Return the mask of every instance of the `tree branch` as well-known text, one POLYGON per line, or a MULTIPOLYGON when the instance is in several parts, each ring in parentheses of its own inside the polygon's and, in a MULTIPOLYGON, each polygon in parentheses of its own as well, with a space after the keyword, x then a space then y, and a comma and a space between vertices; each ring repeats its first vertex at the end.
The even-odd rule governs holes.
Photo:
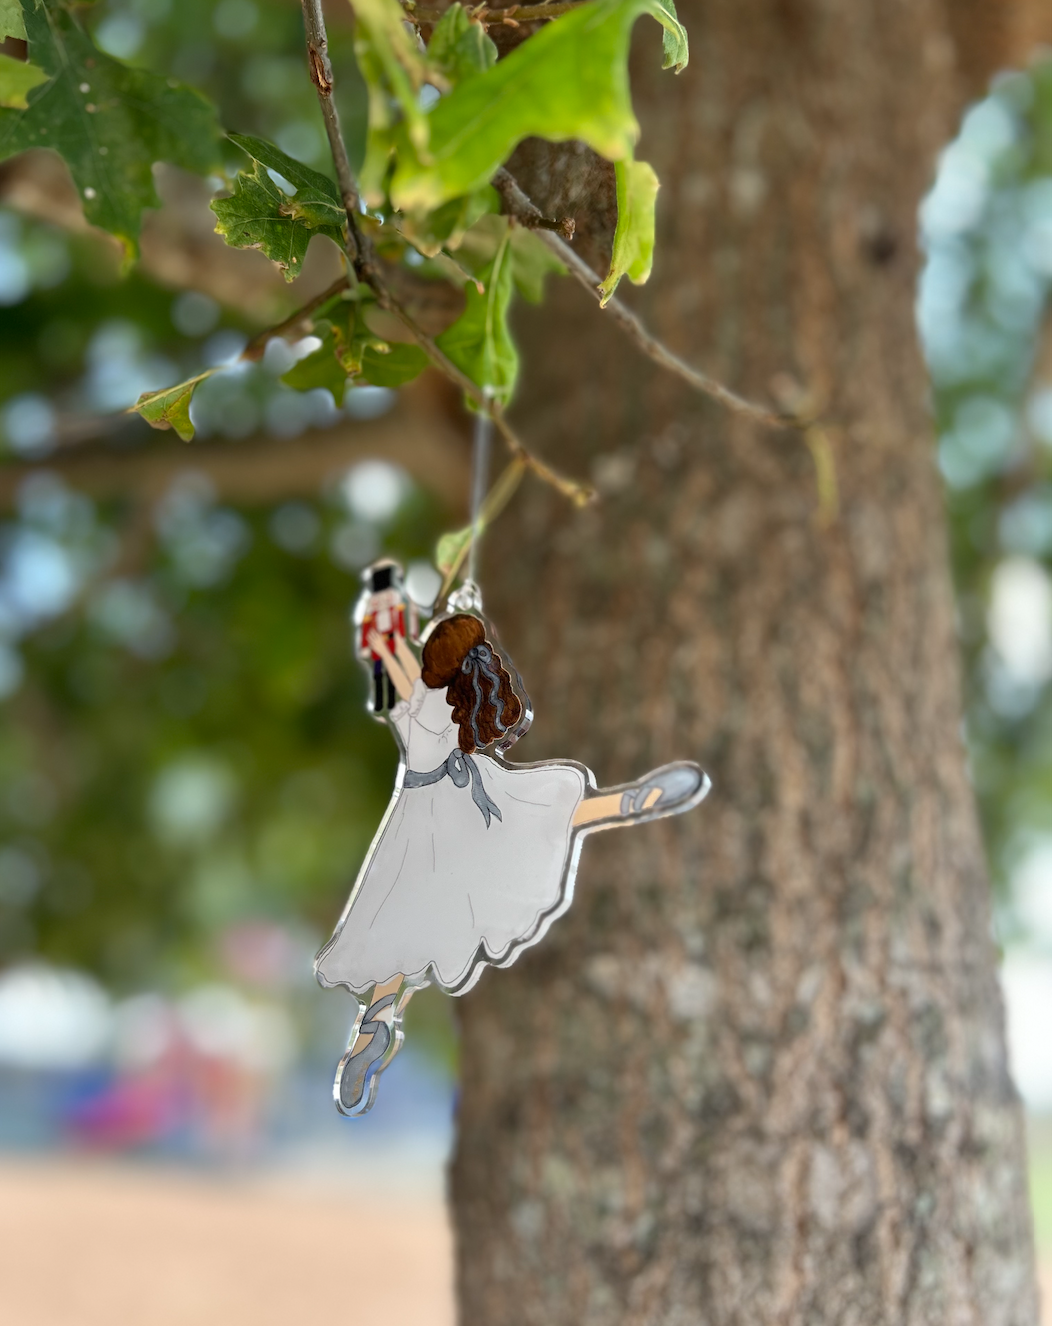
POLYGON ((366 255, 357 221, 360 208, 360 197, 350 164, 339 121, 338 112, 333 98, 334 78, 328 54, 326 29, 320 0, 302 0, 302 6, 310 77, 316 89, 347 220, 346 246, 349 259, 355 271, 366 255))
POLYGON ((263 506, 298 496, 314 499, 323 483, 363 459, 380 454, 403 467, 447 507, 455 519, 465 518, 470 476, 463 432, 436 401, 437 379, 404 387, 390 412, 374 420, 345 419, 330 428, 310 429, 293 439, 258 436, 236 441, 218 438, 175 448, 162 441, 119 451, 107 445, 85 445, 56 451, 39 461, 6 461, 0 465, 0 511, 13 509, 23 481, 43 468, 60 476, 74 488, 100 500, 127 496, 153 507, 178 475, 192 469, 209 477, 220 499, 239 505, 263 506))
POLYGON ((296 329, 309 319, 310 315, 347 287, 349 282, 345 274, 338 279, 278 324, 260 331, 248 342, 240 356, 241 361, 256 361, 262 357, 270 340, 296 329))
MULTIPOLYGON (((649 358, 682 379, 699 392, 715 400, 734 413, 773 428, 801 428, 807 426, 808 421, 747 400, 678 357, 649 331, 635 313, 617 299, 612 297, 605 306, 605 310, 621 328, 649 358)), ((538 223, 543 220, 543 213, 524 192, 510 173, 502 166, 491 182, 502 198, 505 213, 535 230, 539 237, 560 259, 576 279, 599 301, 601 279, 558 234, 538 223)))
POLYGON ((368 241, 358 225, 359 196, 333 100, 334 75, 328 58, 326 28, 320 0, 302 0, 309 65, 323 114, 337 176, 347 215, 347 255, 355 274, 373 289, 382 308, 395 314, 435 367, 460 388, 481 409, 491 417, 513 455, 520 457, 541 478, 581 506, 594 498, 594 491, 591 487, 562 476, 531 453, 517 437, 505 418, 502 409, 447 357, 432 337, 425 332, 387 285, 368 241))
MULTIPOLYGON (((483 26, 502 25, 517 27, 522 23, 549 21, 579 8, 582 0, 543 0, 536 4, 514 4, 505 8, 482 5, 469 9, 469 17, 483 26)), ((415 4, 410 0, 405 0, 406 16, 414 23, 431 26, 439 22, 445 10, 415 4)))
POLYGON ((520 458, 540 478, 579 506, 594 500, 595 490, 589 485, 578 482, 560 474, 534 455, 519 439, 508 422, 500 405, 490 399, 482 389, 450 360, 433 339, 418 325, 413 317, 382 282, 374 288, 382 305, 396 315, 431 361, 448 379, 456 384, 482 411, 490 416, 512 454, 520 458))

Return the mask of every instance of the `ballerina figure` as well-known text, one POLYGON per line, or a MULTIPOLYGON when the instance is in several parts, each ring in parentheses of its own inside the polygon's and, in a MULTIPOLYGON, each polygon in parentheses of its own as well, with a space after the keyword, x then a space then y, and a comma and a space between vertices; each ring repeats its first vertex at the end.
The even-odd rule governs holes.
POLYGON ((518 678, 516 688, 479 615, 459 611, 434 621, 426 634, 420 664, 403 638, 395 637, 395 653, 375 631, 367 643, 381 660, 400 699, 387 716, 403 750, 394 793, 333 935, 314 962, 318 982, 363 996, 347 1048, 336 1073, 333 1096, 340 1113, 360 1116, 373 1105, 380 1075, 402 1045, 402 1017, 413 992, 433 982, 455 996, 470 990, 487 965, 507 967, 569 907, 582 840, 587 833, 691 810, 709 792, 710 780, 695 763, 679 762, 663 766, 630 785, 599 790, 589 768, 568 760, 515 765, 501 755, 528 727, 532 714, 518 678))

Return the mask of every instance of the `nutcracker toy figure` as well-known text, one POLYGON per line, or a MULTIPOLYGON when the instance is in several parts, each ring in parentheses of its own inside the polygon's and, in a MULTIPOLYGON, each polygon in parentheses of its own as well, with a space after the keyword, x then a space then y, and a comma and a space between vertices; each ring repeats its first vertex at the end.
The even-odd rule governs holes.
POLYGON ((419 631, 418 613, 415 605, 406 595, 402 568, 395 560, 385 559, 367 567, 363 573, 364 588, 355 607, 354 620, 358 657, 371 669, 373 680, 372 711, 379 715, 391 709, 397 700, 394 686, 386 672, 383 659, 370 642, 370 637, 380 636, 388 651, 394 651, 396 639, 415 642, 419 631))

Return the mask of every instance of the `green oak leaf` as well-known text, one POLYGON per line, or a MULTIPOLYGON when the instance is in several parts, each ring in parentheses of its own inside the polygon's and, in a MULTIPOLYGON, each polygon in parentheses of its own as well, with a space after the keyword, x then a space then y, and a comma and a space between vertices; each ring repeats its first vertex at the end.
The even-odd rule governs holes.
POLYGON ((426 354, 418 345, 401 342, 388 342, 385 349, 375 345, 368 346, 362 356, 360 375, 367 384, 394 389, 401 387, 419 375, 430 364, 426 354))
POLYGON ((0 160, 31 148, 52 147, 67 161, 89 222, 119 237, 129 259, 135 256, 143 209, 160 205, 153 183, 152 164, 163 160, 198 174, 207 174, 219 165, 218 130, 214 109, 202 95, 178 82, 127 66, 98 50, 70 12, 54 3, 28 0, 23 13, 31 61, 50 79, 28 92, 26 110, 0 108, 0 160))
POLYGON ((648 163, 626 160, 615 164, 618 217, 613 244, 610 270, 600 286, 601 303, 604 307, 614 293, 622 276, 627 275, 634 284, 646 283, 651 271, 655 238, 655 207, 659 183, 656 173, 648 163))
POLYGON ((689 61, 689 50, 686 29, 678 18, 674 0, 653 0, 647 7, 647 11, 663 26, 663 69, 672 68, 678 74, 685 68, 689 61))
POLYGON ((497 403, 506 404, 513 392, 518 371, 518 354, 510 333, 507 320, 514 289, 514 265, 510 242, 505 238, 491 262, 477 274, 484 288, 481 293, 472 281, 465 285, 466 305, 463 314, 437 340, 437 345, 474 383, 490 392, 497 403))
POLYGON ((291 281, 299 274, 311 237, 323 233, 343 247, 346 215, 336 185, 326 176, 293 159, 266 140, 232 133, 230 137, 252 160, 252 169, 237 174, 230 197, 213 200, 211 207, 217 218, 216 229, 232 247, 256 247, 281 267, 286 280, 291 281), (271 169, 297 190, 291 197, 271 178, 271 169))
POLYGON ((389 190, 392 202, 400 211, 429 210, 484 186, 522 138, 537 136, 553 141, 582 140, 607 159, 617 161, 630 158, 640 131, 630 99, 627 62, 631 30, 637 17, 648 12, 665 27, 665 66, 684 67, 687 57, 686 36, 670 0, 590 0, 557 19, 485 71, 463 81, 437 102, 427 117, 430 130, 426 157, 416 151, 401 125, 394 132, 397 162, 389 190))
POLYGON ((26 32, 20 0, 0 0, 0 42, 10 36, 22 40, 26 40, 26 32))
POLYGON ((497 61, 497 49, 481 24, 472 21, 460 3, 453 3, 445 12, 433 31, 427 50, 427 58, 430 69, 437 71, 453 86, 492 67, 497 61))
POLYGON ((335 339, 330 329, 323 334, 323 345, 297 363, 280 378, 285 384, 299 391, 306 391, 323 388, 331 392, 337 407, 342 407, 349 374, 335 355, 335 339))
POLYGON ((195 430, 189 414, 190 403, 197 387, 216 371, 210 369, 188 380, 166 389, 141 394, 130 412, 138 413, 151 427, 159 429, 173 428, 183 441, 192 441, 195 430))
POLYGON ((43 82, 48 80, 48 74, 34 65, 0 53, 0 107, 19 109, 27 109, 27 93, 43 82))

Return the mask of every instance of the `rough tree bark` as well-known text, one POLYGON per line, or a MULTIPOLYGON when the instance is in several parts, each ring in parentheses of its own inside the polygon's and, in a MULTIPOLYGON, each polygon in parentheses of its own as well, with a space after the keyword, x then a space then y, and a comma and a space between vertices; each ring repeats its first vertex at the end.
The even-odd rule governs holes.
MULTIPOLYGON (((1037 1312, 1019 1104, 1008 1075, 982 847, 962 747, 951 590, 940 491, 915 328, 916 212, 940 146, 954 134, 964 91, 948 0, 684 0, 693 61, 678 81, 655 70, 654 33, 641 31, 634 77, 645 131, 640 153, 661 175, 658 270, 634 302, 673 347, 754 396, 787 371, 823 401, 835 423, 840 516, 822 524, 811 457, 797 436, 766 433, 701 402, 637 357, 569 282, 524 326, 523 431, 566 469, 595 476, 603 502, 578 514, 533 485, 493 536, 484 560, 488 604, 532 690, 539 718, 521 758, 567 754, 587 761, 608 784, 675 757, 699 758, 715 779, 711 800, 690 816, 588 841, 574 906, 539 948, 462 1000, 462 1094, 452 1186, 464 1326, 832 1326, 1034 1326, 1037 1312)), ((559 165, 531 181, 558 208, 559 165)))

